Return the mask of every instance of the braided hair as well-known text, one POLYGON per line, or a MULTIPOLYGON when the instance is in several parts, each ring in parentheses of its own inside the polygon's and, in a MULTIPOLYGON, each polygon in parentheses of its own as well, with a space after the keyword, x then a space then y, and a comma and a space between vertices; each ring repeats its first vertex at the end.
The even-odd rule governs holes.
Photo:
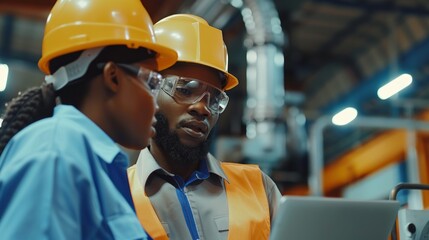
POLYGON ((0 155, 9 141, 17 132, 18 132, 30 124, 40 119, 52 116, 55 103, 55 92, 52 84, 47 85, 45 84, 39 87, 34 87, 29 89, 15 98, 9 103, 7 105, 4 117, 0 131, 0 155))

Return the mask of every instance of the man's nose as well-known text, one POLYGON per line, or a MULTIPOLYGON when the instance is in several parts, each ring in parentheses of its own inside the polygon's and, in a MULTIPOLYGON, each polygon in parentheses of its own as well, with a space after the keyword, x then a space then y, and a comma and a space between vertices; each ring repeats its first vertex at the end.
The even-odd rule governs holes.
POLYGON ((210 94, 211 93, 205 92, 189 107, 195 111, 202 115, 207 116, 211 115, 211 111, 209 107, 210 101, 210 94))

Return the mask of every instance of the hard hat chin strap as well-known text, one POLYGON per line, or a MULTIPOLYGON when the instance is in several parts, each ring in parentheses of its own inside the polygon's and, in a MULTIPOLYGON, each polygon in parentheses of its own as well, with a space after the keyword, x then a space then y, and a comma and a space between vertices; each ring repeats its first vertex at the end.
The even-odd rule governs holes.
POLYGON ((86 73, 90 64, 99 54, 104 47, 100 47, 98 48, 94 48, 83 51, 79 58, 72 62, 66 65, 59 68, 54 74, 45 76, 45 82, 49 84, 52 83, 56 91, 64 87, 68 83, 81 77, 86 73))

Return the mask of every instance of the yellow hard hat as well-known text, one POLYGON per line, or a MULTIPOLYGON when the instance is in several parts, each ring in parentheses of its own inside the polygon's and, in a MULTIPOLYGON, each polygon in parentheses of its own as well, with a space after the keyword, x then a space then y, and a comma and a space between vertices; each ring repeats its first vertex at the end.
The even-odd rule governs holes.
POLYGON ((46 74, 51 74, 49 67, 49 62, 54 58, 70 53, 82 50, 113 45, 125 45, 131 48, 136 48, 143 47, 157 52, 155 60, 159 71, 174 64, 177 59, 177 53, 173 50, 157 43, 154 33, 152 21, 142 3, 138 0, 57 0, 47 19, 43 41, 42 52, 42 56, 38 64, 40 69, 46 74))
POLYGON ((221 30, 218 29, 211 26, 202 18, 194 15, 186 14, 176 14, 167 17, 157 22, 154 26, 157 42, 170 47, 176 50, 178 54, 178 61, 195 63, 204 65, 216 69, 225 73, 227 77, 227 83, 224 89, 228 90, 234 87, 238 84, 237 78, 228 72, 228 53, 223 38, 221 30))

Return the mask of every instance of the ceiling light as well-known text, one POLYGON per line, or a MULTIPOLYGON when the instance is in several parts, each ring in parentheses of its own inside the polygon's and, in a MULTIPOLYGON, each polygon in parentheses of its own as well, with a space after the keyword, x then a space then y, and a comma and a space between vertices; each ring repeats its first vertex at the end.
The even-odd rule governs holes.
POLYGON ((5 64, 0 64, 0 92, 4 91, 6 87, 8 76, 9 69, 7 65, 5 64))
POLYGON ((241 8, 243 5, 243 1, 241 0, 231 0, 230 4, 234 7, 237 8, 241 8))
POLYGON ((412 76, 409 74, 403 74, 398 77, 383 86, 378 89, 377 94, 380 99, 384 100, 392 96, 411 84, 412 82, 412 76))
POLYGON ((332 123, 340 126, 348 124, 356 118, 358 113, 356 109, 351 107, 347 107, 333 116, 332 119, 332 123))

